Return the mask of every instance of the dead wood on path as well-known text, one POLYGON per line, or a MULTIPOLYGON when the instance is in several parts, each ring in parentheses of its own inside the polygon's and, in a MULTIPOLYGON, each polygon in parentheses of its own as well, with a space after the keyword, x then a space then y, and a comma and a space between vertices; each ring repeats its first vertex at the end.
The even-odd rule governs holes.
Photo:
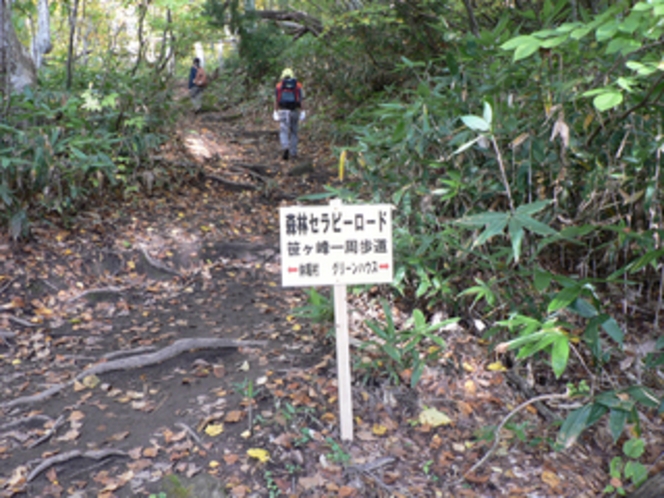
POLYGON ((0 409, 7 410, 21 405, 32 404, 45 400, 86 377, 116 371, 123 371, 141 368, 161 363, 188 351, 206 349, 213 349, 236 348, 254 346, 265 346, 265 341, 248 341, 220 338, 189 338, 177 340, 172 344, 158 351, 105 362, 97 364, 81 372, 72 380, 65 383, 55 385, 48 389, 39 393, 22 397, 0 404, 0 409))

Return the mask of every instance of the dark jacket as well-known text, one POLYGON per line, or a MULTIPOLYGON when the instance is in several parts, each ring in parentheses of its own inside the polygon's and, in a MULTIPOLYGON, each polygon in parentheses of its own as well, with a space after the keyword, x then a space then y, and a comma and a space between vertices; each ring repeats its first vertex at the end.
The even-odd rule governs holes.
POLYGON ((189 80, 188 87, 190 89, 194 87, 194 80, 196 76, 198 69, 198 67, 194 65, 193 64, 190 70, 189 80))

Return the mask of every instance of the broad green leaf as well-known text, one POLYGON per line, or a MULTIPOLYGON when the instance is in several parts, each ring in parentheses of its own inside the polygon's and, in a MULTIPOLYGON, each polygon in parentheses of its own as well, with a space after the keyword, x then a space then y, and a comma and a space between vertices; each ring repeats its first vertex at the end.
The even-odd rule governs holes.
POLYGON ((648 388, 641 386, 632 386, 624 390, 637 401, 645 406, 652 408, 656 408, 660 404, 660 400, 648 388))
POLYGON ((547 225, 529 216, 518 213, 516 213, 514 217, 522 226, 530 231, 535 233, 539 235, 548 236, 558 235, 558 232, 553 229, 547 225))
POLYGON ((411 389, 415 387, 419 381, 424 371, 425 363, 422 361, 418 361, 414 367, 413 371, 411 375, 411 383, 410 381, 411 389))
POLYGON ((577 298, 567 307, 578 314, 582 317, 587 319, 592 318, 598 315, 597 309, 590 303, 586 300, 581 298, 577 298))
POLYGON ((534 354, 547 348, 556 341, 556 336, 549 331, 544 331, 544 336, 537 341, 531 341, 523 346, 519 351, 516 357, 518 359, 522 359, 534 355, 534 354))
POLYGON ((651 65, 646 65, 642 63, 634 61, 630 61, 626 63, 626 67, 632 70, 637 72, 640 76, 648 76, 656 72, 657 68, 651 65))
POLYGON ((545 272, 540 270, 535 270, 534 277, 534 286, 538 292, 542 292, 546 290, 550 284, 551 280, 551 275, 549 272, 545 272))
POLYGON ((613 38, 609 43, 606 50, 606 54, 609 55, 619 52, 623 55, 636 51, 643 45, 637 41, 630 38, 613 38))
POLYGON ((622 330, 614 318, 608 318, 602 325, 603 330, 616 342, 621 346, 622 346, 624 338, 624 334, 622 330))
POLYGON ((483 117, 484 121, 490 126, 491 126, 493 119, 492 109, 491 105, 487 102, 484 102, 483 117))
POLYGON ((460 117, 466 126, 474 131, 483 132, 488 132, 490 129, 490 124, 484 119, 480 117, 476 116, 469 115, 460 117))
POLYGON ((638 486, 646 481, 648 476, 648 469, 644 465, 638 462, 631 460, 626 463, 625 467, 624 472, 626 478, 632 481, 635 486, 638 486))
POLYGON ((569 338, 564 334, 560 333, 553 343, 551 354, 551 358, 552 368, 557 379, 561 377, 565 370, 568 362, 570 349, 569 344, 569 338))
POLYGON ((570 37, 575 40, 579 40, 586 36, 592 31, 592 27, 584 27, 576 29, 575 30, 571 32, 570 37))
POLYGON ((397 363, 400 363, 402 359, 400 354, 396 348, 390 344, 384 344, 382 347, 383 349, 390 357, 392 359, 397 363))
POLYGON ((628 413, 626 411, 618 409, 611 409, 609 416, 609 426, 610 430, 614 443, 618 440, 622 433, 628 417, 628 413))
POLYGON ((649 3, 643 2, 638 2, 632 7, 632 11, 641 12, 648 11, 646 10, 651 10, 653 7, 653 5, 649 3))
POLYGON ((544 200, 542 201, 538 201, 531 203, 522 205, 516 208, 516 213, 521 214, 527 215, 529 216, 538 213, 551 204, 552 201, 548 200, 544 200))
POLYGON ((623 445, 623 451, 625 455, 630 458, 635 460, 641 457, 645 450, 645 444, 643 440, 639 438, 633 438, 626 441, 623 445))
POLYGON ((547 311, 548 313, 552 313, 566 307, 572 303, 576 299, 580 296, 582 290, 581 287, 575 286, 564 288, 559 292, 549 304, 547 311))
POLYGON ((626 91, 631 93, 633 89, 632 85, 636 84, 635 83, 634 78, 625 78, 621 77, 617 79, 616 84, 626 91))
POLYGON ((629 15, 619 26, 619 31, 624 33, 631 34, 635 33, 641 26, 642 20, 646 19, 644 15, 638 12, 632 11, 629 15))
POLYGON ((541 47, 544 48, 553 48, 558 46, 568 40, 568 35, 562 35, 554 38, 550 38, 541 42, 541 47))
POLYGON ((530 35, 522 35, 511 39, 501 45, 500 48, 504 50, 512 50, 520 46, 525 44, 529 44, 534 38, 530 35))
POLYGON ((599 95, 593 100, 593 104, 598 111, 603 112, 619 105, 623 102, 623 97, 622 93, 615 91, 606 91, 608 92, 599 95))
POLYGON ((656 263, 664 254, 664 249, 660 249, 648 252, 629 265, 629 269, 630 275, 638 271, 647 266, 652 264, 654 270, 657 267, 656 263))
POLYGON ((507 224, 508 219, 505 215, 505 217, 501 219, 497 219, 493 222, 488 224, 485 229, 476 240, 473 244, 475 246, 481 246, 492 237, 496 235, 502 234, 507 224))
POLYGON ((515 218, 511 218, 509 222, 508 231, 510 236, 512 247, 513 256, 515 263, 519 262, 521 250, 522 243, 525 233, 522 227, 515 218))
POLYGON ((502 212, 485 212, 480 214, 464 217, 455 221, 455 223, 467 226, 480 227, 493 223, 497 221, 502 220, 506 223, 510 215, 502 212))
POLYGON ((515 62, 526 58, 538 51, 541 45, 540 41, 533 37, 525 44, 519 45, 515 50, 513 59, 515 62))
POLYGON ((617 33, 618 29, 618 22, 614 20, 611 20, 598 28, 596 32, 596 40, 599 42, 605 41, 613 37, 617 33))
POLYGON ((578 22, 570 23, 569 22, 563 24, 555 30, 559 33, 567 33, 572 31, 581 26, 582 26, 582 24, 578 22))
POLYGON ((563 423, 558 434, 557 439, 558 443, 567 449, 574 445, 580 435, 588 426, 588 420, 591 414, 592 408, 592 404, 587 404, 580 408, 571 412, 567 417, 563 423))
POLYGON ((482 137, 481 135, 470 141, 462 145, 457 149, 455 150, 454 155, 457 155, 461 153, 474 145, 483 138, 482 137))

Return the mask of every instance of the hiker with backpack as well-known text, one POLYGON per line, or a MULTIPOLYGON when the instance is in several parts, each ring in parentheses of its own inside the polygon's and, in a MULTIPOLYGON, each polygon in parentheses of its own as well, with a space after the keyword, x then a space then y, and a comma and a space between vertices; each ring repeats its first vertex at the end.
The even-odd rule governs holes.
POLYGON ((202 103, 202 94, 203 90, 207 84, 207 76, 203 68, 202 69, 200 60, 197 56, 193 61, 193 64, 190 70, 189 81, 189 90, 195 114, 200 111, 202 103))
POLYGON ((292 69, 287 68, 282 71, 279 83, 277 83, 275 91, 274 110, 273 116, 275 121, 279 121, 280 125, 280 131, 279 135, 282 153, 282 159, 286 160, 297 157, 298 137, 298 127, 299 121, 304 120, 306 115, 303 105, 303 91, 302 84, 296 80, 292 69))

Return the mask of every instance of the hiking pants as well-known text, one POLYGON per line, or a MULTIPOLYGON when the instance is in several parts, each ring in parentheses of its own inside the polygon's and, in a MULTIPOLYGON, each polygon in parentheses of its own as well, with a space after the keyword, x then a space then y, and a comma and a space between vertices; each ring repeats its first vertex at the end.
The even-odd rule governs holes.
POLYGON ((296 157, 297 155, 298 139, 299 109, 294 110, 279 110, 280 133, 279 133, 281 148, 282 150, 289 150, 290 157, 296 157))
POLYGON ((203 88, 199 86, 194 85, 190 90, 190 95, 194 111, 200 111, 202 104, 202 98, 203 88))

